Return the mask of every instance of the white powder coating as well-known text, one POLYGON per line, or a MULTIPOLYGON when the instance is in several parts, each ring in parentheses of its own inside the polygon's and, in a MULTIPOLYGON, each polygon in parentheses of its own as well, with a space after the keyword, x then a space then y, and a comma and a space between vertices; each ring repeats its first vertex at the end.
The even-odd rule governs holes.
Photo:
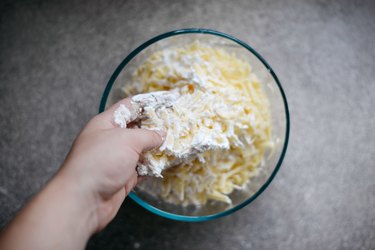
POLYGON ((135 104, 143 108, 146 107, 151 107, 155 109, 157 109, 163 107, 168 107, 172 106, 174 101, 176 101, 179 96, 180 96, 179 93, 176 89, 175 91, 160 91, 142 94, 137 95, 133 97, 132 98, 130 103, 135 104))
MULTIPOLYGON (((141 175, 151 175, 161 177, 161 172, 166 169, 177 165, 183 162, 186 163, 198 157, 202 153, 208 150, 229 149, 230 145, 228 137, 235 136, 232 130, 228 133, 224 133, 220 123, 215 123, 212 118, 218 115, 225 117, 231 108, 224 104, 217 103, 217 99, 214 95, 197 91, 193 93, 188 93, 186 88, 182 88, 178 91, 183 93, 171 102, 166 102, 162 105, 158 103, 143 106, 145 119, 141 122, 143 128, 162 130, 167 132, 165 141, 158 150, 164 152, 165 156, 161 156, 152 151, 145 153, 138 165, 138 173, 141 175)), ((241 144, 240 139, 237 143, 241 144)))
POLYGON ((128 123, 132 122, 136 120, 141 117, 142 113, 144 107, 151 107, 155 109, 164 106, 168 107, 172 105, 171 102, 175 101, 179 95, 177 91, 159 91, 157 92, 141 94, 134 96, 131 100, 131 109, 127 108, 124 104, 120 104, 120 105, 114 112, 114 122, 121 128, 126 128, 128 123))
POLYGON ((120 126, 120 128, 126 128, 128 123, 130 123, 132 119, 132 114, 128 108, 124 105, 122 104, 115 110, 114 115, 114 122, 120 126))
POLYGON ((170 91, 160 91, 137 95, 131 98, 132 105, 135 109, 142 108, 143 112, 137 117, 132 116, 133 112, 129 111, 124 105, 120 105, 114 114, 114 122, 124 129, 127 123, 139 119, 139 123, 141 127, 153 130, 163 130, 167 132, 166 139, 159 149, 170 157, 160 157, 153 151, 147 152, 142 156, 137 169, 139 175, 148 175, 162 177, 161 173, 164 169, 175 166, 183 162, 188 162, 198 157, 202 153, 208 150, 229 149, 230 145, 228 137, 234 137, 239 145, 243 144, 235 135, 232 127, 227 133, 223 133, 223 129, 219 123, 215 123, 212 118, 217 116, 225 118, 230 116, 230 109, 235 109, 223 103, 217 102, 217 96, 197 90, 193 93, 189 93, 188 87, 184 87, 170 91))
POLYGON ((252 72, 250 65, 245 61, 238 59, 234 54, 196 42, 183 47, 164 49, 153 54, 136 69, 131 80, 123 89, 126 96, 134 96, 131 103, 143 109, 136 121, 141 128, 167 131, 166 140, 159 148, 141 154, 137 169, 140 175, 164 176, 164 179, 150 178, 138 187, 150 194, 161 196, 165 201, 177 204, 187 205, 191 204, 202 205, 211 199, 231 204, 229 194, 236 189, 241 189, 257 174, 266 151, 271 145, 271 133, 268 101, 262 89, 262 84, 252 72), (151 182, 156 185, 150 189, 151 182), (136 96, 140 93, 147 93, 136 96))
MULTIPOLYGON (((235 134, 235 129, 248 129, 246 125, 242 124, 237 115, 243 113, 244 96, 235 89, 227 86, 220 82, 220 78, 215 79, 216 84, 223 85, 218 87, 212 84, 212 77, 219 74, 212 65, 206 63, 200 57, 186 55, 181 58, 175 50, 164 50, 160 58, 160 64, 166 67, 167 75, 180 75, 182 80, 176 83, 176 87, 170 91, 158 91, 132 96, 131 103, 136 106, 142 108, 142 113, 139 119, 141 127, 153 130, 162 130, 167 132, 166 139, 158 151, 146 152, 141 158, 137 168, 138 174, 162 177, 162 171, 168 168, 197 159, 204 161, 202 155, 205 151, 226 150, 230 148, 232 142, 233 146, 242 146, 253 142, 249 134, 240 138, 235 134), (210 72, 207 76, 203 74, 198 74, 194 68, 196 64, 202 65, 210 72), (165 155, 160 155, 161 151, 165 155)), ((126 123, 132 120, 124 108, 120 107, 115 113, 115 122, 121 127, 126 127, 126 123)), ((161 85, 170 83, 157 82, 161 85)))

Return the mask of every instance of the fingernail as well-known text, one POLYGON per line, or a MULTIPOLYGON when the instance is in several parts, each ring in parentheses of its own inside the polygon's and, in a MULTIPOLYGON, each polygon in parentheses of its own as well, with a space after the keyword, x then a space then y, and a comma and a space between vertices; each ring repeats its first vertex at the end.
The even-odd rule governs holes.
POLYGON ((155 132, 159 134, 164 142, 165 139, 166 137, 166 132, 161 130, 155 130, 155 132))

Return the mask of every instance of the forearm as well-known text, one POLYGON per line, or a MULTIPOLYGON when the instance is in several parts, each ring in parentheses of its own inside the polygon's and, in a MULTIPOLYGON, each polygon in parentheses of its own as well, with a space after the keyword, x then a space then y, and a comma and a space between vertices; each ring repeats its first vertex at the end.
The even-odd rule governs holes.
POLYGON ((121 104, 131 106, 130 99, 125 99, 111 107, 106 111, 96 116, 89 122, 76 139, 69 153, 63 166, 59 172, 47 185, 15 218, 0 234, 0 250, 27 250, 31 249, 46 250, 55 249, 74 250, 83 249, 90 236, 97 231, 102 229, 113 219, 129 191, 135 186, 138 180, 138 175, 135 169, 140 156, 140 152, 151 150, 161 145, 166 134, 161 131, 152 131, 144 129, 121 129, 114 126, 113 121, 113 113, 121 104))
POLYGON ((0 249, 6 250, 41 249, 39 250, 62 249, 84 249, 86 242, 96 229, 97 225, 97 220, 93 200, 85 191, 76 180, 73 180, 63 172, 59 172, 48 184, 16 217, 0 235, 0 249))

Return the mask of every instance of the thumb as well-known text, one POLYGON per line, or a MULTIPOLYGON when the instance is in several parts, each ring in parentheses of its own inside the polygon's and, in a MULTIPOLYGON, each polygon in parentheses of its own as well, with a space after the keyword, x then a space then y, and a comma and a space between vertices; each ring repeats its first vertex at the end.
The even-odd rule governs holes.
POLYGON ((131 143, 128 145, 133 147, 133 149, 140 153, 144 151, 148 151, 155 148, 160 146, 163 142, 165 140, 166 134, 164 131, 155 130, 139 129, 120 129, 123 130, 125 134, 126 132, 126 137, 131 143))

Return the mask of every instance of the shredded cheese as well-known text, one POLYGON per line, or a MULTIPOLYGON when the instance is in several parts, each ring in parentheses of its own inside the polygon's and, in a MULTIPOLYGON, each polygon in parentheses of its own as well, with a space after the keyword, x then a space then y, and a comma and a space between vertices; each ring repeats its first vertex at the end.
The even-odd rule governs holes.
POLYGON ((209 200, 214 200, 230 204, 231 200, 229 196, 235 189, 242 189, 258 174, 266 151, 272 146, 269 103, 259 80, 252 71, 249 63, 242 60, 222 49, 212 47, 198 42, 186 46, 166 49, 153 53, 134 73, 132 81, 124 86, 125 95, 133 95, 157 91, 178 91, 179 97, 167 108, 161 109, 145 108, 146 118, 140 124, 141 128, 154 129, 161 129, 167 131, 166 141, 160 148, 144 154, 138 168, 142 173, 162 177, 157 180, 161 189, 153 191, 168 202, 185 205, 193 204, 198 205, 203 205, 209 200))

